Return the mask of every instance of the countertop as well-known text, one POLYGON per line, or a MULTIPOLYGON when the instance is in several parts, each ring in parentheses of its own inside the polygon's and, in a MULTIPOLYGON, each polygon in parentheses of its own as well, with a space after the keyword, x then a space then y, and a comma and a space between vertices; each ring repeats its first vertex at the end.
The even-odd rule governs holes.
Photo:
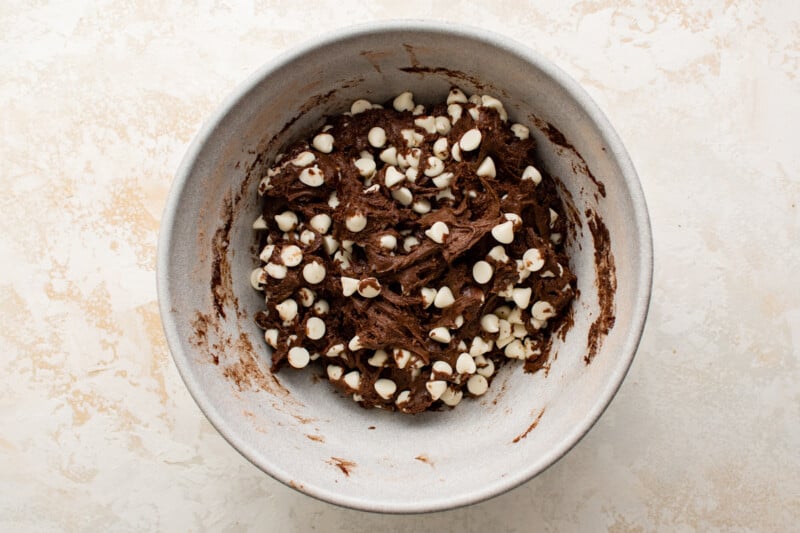
POLYGON ((0 358, 0 529, 6 531, 438 531, 790 531, 800 522, 800 185, 797 127, 800 122, 800 3, 792 0, 617 2, 598 0, 559 2, 285 1, 267 2, 5 2, 0 9, 0 257, 0 358), (276 54, 326 30, 366 21, 402 17, 426 18, 477 25, 509 35, 548 56, 586 87, 617 128, 640 174, 652 218, 656 260, 652 304, 644 337, 628 377, 606 414, 575 449, 542 475, 509 493, 467 508, 420 516, 384 516, 341 509, 312 499, 276 482, 248 463, 216 433, 190 398, 169 355, 160 324, 155 287, 155 249, 161 213, 175 169, 200 124, 235 85, 276 54))

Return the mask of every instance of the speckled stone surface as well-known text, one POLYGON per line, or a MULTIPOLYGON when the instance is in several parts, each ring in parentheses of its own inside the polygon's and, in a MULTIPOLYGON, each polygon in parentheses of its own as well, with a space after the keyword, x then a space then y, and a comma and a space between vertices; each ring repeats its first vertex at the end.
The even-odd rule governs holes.
POLYGON ((284 531, 645 530, 793 530, 800 518, 800 286, 797 271, 800 260, 800 160, 795 131, 800 118, 800 4, 791 1, 693 2, 404 2, 291 2, 184 5, 157 1, 132 7, 126 2, 6 3, 0 10, 0 176, 4 194, 0 199, 0 306, 3 373, 0 404, 0 530, 265 530, 284 531), (325 29, 404 15, 482 25, 525 43, 549 57, 584 85, 615 124, 638 169, 652 218, 656 260, 653 302, 645 335, 627 381, 601 421, 568 456, 534 480, 498 498, 468 508, 422 516, 382 516, 344 510, 308 498, 272 480, 240 457, 210 426, 187 393, 166 350, 155 300, 155 245, 161 211, 175 168, 200 124, 236 84, 272 56, 325 29))

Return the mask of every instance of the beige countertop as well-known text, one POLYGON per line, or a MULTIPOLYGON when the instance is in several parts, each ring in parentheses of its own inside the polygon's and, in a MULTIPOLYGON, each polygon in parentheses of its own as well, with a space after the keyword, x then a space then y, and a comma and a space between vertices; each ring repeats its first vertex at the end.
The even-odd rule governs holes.
POLYGON ((776 1, 546 2, 408 2, 336 0, 180 4, 176 2, 6 2, 0 9, 0 243, 0 358, 0 530, 333 531, 631 531, 796 530, 800 521, 800 159, 797 126, 800 122, 800 2, 776 1), (647 329, 628 378, 604 417, 571 453, 536 479, 498 498, 464 509, 422 516, 381 516, 336 508, 293 491, 255 469, 216 433, 190 398, 170 358, 161 329, 155 291, 155 248, 162 208, 177 164, 201 123, 235 85, 276 54, 323 31, 359 22, 400 17, 430 18, 483 26, 515 38, 548 56, 584 85, 617 127, 639 171, 652 216, 656 259, 653 297, 647 329))

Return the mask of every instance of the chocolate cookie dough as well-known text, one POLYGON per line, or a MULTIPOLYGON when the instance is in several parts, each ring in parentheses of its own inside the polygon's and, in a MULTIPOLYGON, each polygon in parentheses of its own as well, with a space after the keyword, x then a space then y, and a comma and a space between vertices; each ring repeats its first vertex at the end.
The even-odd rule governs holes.
POLYGON ((384 107, 362 99, 353 103, 350 112, 331 118, 318 133, 287 148, 261 180, 262 214, 252 225, 259 232, 262 266, 252 271, 252 286, 265 292, 266 309, 255 316, 272 350, 272 371, 288 366, 301 369, 313 362, 323 365, 330 381, 364 407, 380 407, 415 413, 441 405, 456 406, 463 397, 485 394, 499 364, 511 358, 525 361, 525 370, 536 370, 546 358, 550 335, 573 298, 575 281, 562 245, 568 226, 552 179, 536 168, 536 144, 525 125, 509 124, 502 102, 488 95, 469 97, 454 87, 445 102, 428 108, 415 104, 411 92, 402 93, 384 107))

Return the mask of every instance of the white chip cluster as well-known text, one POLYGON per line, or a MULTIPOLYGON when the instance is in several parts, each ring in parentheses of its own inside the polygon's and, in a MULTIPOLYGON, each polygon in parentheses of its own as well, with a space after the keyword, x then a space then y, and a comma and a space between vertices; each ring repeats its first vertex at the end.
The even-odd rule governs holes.
MULTIPOLYGON (((563 275, 563 267, 554 262, 546 247, 532 247, 520 253, 519 232, 524 232, 522 213, 501 212, 489 230, 492 245, 484 257, 468 267, 469 285, 488 295, 491 290, 500 300, 491 310, 475 317, 478 334, 464 339, 461 332, 470 313, 458 289, 447 285, 423 287, 411 298, 432 317, 427 337, 429 353, 424 357, 403 347, 376 347, 356 332, 342 339, 336 335, 335 298, 358 299, 364 306, 384 298, 380 275, 357 275, 352 263, 368 245, 388 256, 411 254, 432 246, 447 247, 458 235, 459 225, 431 217, 442 205, 455 205, 458 196, 475 199, 481 192, 461 188, 453 165, 469 161, 474 174, 484 185, 506 172, 503 162, 486 155, 489 133, 479 128, 481 113, 495 112, 505 124, 509 117, 501 101, 491 95, 468 95, 454 87, 446 98, 446 114, 428 114, 424 105, 416 103, 410 90, 397 95, 388 106, 411 117, 408 127, 395 133, 376 123, 366 131, 362 152, 351 160, 353 170, 363 182, 362 194, 379 194, 420 219, 421 232, 382 226, 337 193, 335 185, 340 169, 333 170, 329 154, 345 150, 332 124, 325 126, 300 150, 293 150, 291 159, 279 156, 257 188, 262 196, 275 187, 274 178, 284 172, 291 172, 293 186, 324 192, 329 210, 321 214, 289 209, 253 221, 252 229, 269 235, 260 253, 261 266, 249 273, 252 288, 266 292, 267 314, 276 326, 265 329, 265 342, 275 350, 282 350, 290 367, 301 369, 320 357, 325 360, 327 377, 361 402, 371 394, 404 411, 413 397, 410 389, 399 390, 398 384, 387 377, 368 376, 364 368, 384 369, 391 366, 410 372, 412 379, 428 375, 424 390, 431 401, 455 407, 466 395, 484 396, 496 370, 494 357, 501 353, 508 359, 528 360, 540 357, 543 350, 536 334, 558 313, 551 302, 537 298, 529 277, 548 279, 563 275), (272 302, 269 289, 287 283, 302 284, 291 297, 272 302), (516 283, 507 283, 497 272, 508 272, 508 265, 516 268, 516 283), (450 359, 425 360, 438 350, 450 359), (367 366, 355 369, 354 359, 361 357, 367 366), (431 187, 434 193, 425 194, 419 184, 431 187)), ((531 164, 515 179, 533 188, 542 182, 542 173, 531 164)), ((360 98, 350 105, 349 118, 384 107, 360 98)), ((530 128, 515 122, 507 127, 517 140, 530 139, 530 128)), ((550 228, 556 226, 559 214, 550 208, 550 228)), ((553 232, 551 242, 558 243, 564 236, 553 232)))

